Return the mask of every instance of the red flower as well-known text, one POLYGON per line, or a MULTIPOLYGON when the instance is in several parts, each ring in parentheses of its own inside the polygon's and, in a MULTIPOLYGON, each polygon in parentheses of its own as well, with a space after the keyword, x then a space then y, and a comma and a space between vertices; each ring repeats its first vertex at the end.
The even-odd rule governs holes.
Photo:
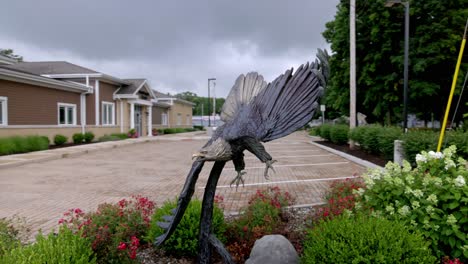
POLYGON ((60 220, 59 218, 58 224, 61 224, 66 221, 62 218, 60 220))
POLYGON ((248 227, 246 226, 244 226, 243 229, 244 232, 247 232, 248 231, 248 227))
POLYGON ((137 246, 141 245, 140 244, 139 239, 137 237, 133 236, 132 235, 131 240, 132 245, 137 246))
POLYGON ((127 246, 124 242, 120 242, 118 247, 116 247, 120 250, 124 250, 128 247, 127 246))
POLYGON ((81 209, 77 208, 73 211, 76 212, 74 213, 78 215, 83 213, 83 211, 81 209))

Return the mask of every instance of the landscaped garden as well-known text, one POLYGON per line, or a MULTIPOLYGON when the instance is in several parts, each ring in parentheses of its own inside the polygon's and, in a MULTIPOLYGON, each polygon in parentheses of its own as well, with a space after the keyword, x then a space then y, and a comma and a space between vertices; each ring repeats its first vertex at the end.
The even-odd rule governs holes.
MULTIPOLYGON (((457 148, 452 146, 441 152, 422 152, 416 155, 414 167, 407 161, 402 166, 389 162, 383 170, 371 170, 361 177, 332 182, 324 197, 325 205, 312 208, 292 208, 295 198, 277 187, 272 187, 258 190, 249 200, 248 205, 235 217, 223 214, 223 197, 217 196, 213 217, 214 232, 238 263, 243 263, 249 256, 255 241, 268 234, 282 234, 293 244, 303 263, 466 263, 468 256, 468 193, 466 161, 456 154, 457 148)), ((0 220, 0 263, 46 263, 76 263, 192 263, 197 254, 199 219, 201 204, 197 199, 191 202, 175 233, 161 248, 153 248, 152 241, 164 231, 156 223, 175 206, 175 199, 162 204, 156 204, 145 197, 134 196, 114 204, 100 204, 95 211, 87 212, 74 208, 64 213, 55 230, 56 235, 38 236, 35 243, 27 244, 16 219, 0 220)), ((222 261, 215 253, 214 261, 222 261)))

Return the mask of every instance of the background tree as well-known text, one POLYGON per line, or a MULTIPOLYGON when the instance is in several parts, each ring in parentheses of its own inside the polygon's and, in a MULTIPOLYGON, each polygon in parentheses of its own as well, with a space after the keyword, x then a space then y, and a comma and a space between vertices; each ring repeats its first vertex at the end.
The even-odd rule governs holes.
POLYGON ((0 55, 6 56, 16 60, 19 62, 21 62, 23 61, 23 57, 15 54, 14 53, 13 49, 0 49, 0 55))
MULTIPOLYGON (((391 8, 385 7, 385 0, 375 1, 356 1, 356 42, 357 86, 357 111, 367 115, 368 121, 392 124, 402 120, 403 96, 404 8, 401 4, 391 8)), ((410 113, 414 113, 426 121, 433 116, 438 120, 443 114, 450 87, 468 11, 465 0, 426 0, 424 1, 410 1, 409 100, 408 104, 410 113)), ((323 35, 330 44, 333 52, 330 60, 331 76, 324 100, 329 109, 349 116, 349 0, 341 0, 337 7, 337 12, 333 21, 327 23, 323 35)), ((465 73, 468 67, 465 59, 460 73, 465 73)))
MULTIPOLYGON (((193 111, 193 115, 202 115, 202 113, 203 112, 204 115, 208 115, 212 114, 213 104, 213 98, 210 98, 209 101, 210 110, 208 110, 208 98, 206 97, 200 97, 196 94, 192 92, 188 91, 181 93, 175 95, 176 97, 195 103, 194 109, 193 111), (202 111, 202 107, 203 107, 203 111, 202 111)), ((224 103, 225 99, 223 98, 216 98, 216 114, 220 114, 222 106, 224 103)))

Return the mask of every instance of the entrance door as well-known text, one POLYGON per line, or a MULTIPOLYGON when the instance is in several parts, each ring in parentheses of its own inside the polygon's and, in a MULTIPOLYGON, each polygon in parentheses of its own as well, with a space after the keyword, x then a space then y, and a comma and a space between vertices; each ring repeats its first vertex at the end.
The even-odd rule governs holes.
POLYGON ((142 106, 138 105, 135 105, 134 117, 135 123, 135 129, 138 136, 142 136, 142 106))

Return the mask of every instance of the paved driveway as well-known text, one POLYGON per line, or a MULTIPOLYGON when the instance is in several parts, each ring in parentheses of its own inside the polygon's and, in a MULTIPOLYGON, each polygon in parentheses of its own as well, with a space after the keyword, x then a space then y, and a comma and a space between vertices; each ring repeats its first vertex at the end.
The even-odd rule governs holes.
MULTIPOLYGON (((34 230, 41 229, 47 231, 56 226, 57 221, 66 210, 72 208, 80 208, 86 211, 95 209, 100 203, 117 201, 135 194, 148 196, 159 204, 168 199, 172 199, 179 194, 191 165, 191 155, 207 141, 197 138, 166 141, 155 141, 99 151, 79 156, 25 165, 12 168, 0 169, 0 217, 9 217, 15 214, 26 217, 34 230)), ((259 189, 268 186, 276 186, 296 196, 298 205, 320 204, 323 191, 331 180, 361 174, 366 168, 310 144, 310 139, 303 133, 299 132, 285 138, 266 144, 266 149, 278 162, 274 164, 276 174, 272 173, 269 182, 263 178, 264 165, 249 153, 246 153, 246 164, 245 187, 240 187, 237 191, 229 186, 230 181, 237 175, 231 163, 227 165, 219 181, 217 193, 224 197, 227 212, 236 212, 247 203, 247 199, 259 189)), ((195 195, 201 198, 208 174, 213 164, 207 163, 204 168, 197 183, 195 195)))

